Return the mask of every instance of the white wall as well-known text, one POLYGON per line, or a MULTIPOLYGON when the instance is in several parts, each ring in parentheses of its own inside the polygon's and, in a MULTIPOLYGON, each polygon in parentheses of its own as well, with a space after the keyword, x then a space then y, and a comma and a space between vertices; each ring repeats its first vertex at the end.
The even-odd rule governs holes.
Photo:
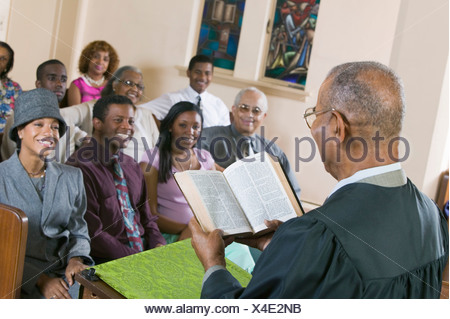
POLYGON ((9 76, 19 83, 25 89, 29 89, 34 87, 36 68, 39 64, 50 57, 53 50, 53 40, 56 23, 55 16, 57 8, 57 0, 46 0, 30 3, 31 1, 13 1, 11 3, 11 8, 8 28, 7 33, 7 41, 15 52, 15 60, 13 69, 9 76))
POLYGON ((446 75, 448 71, 448 50, 449 46, 448 21, 449 5, 448 1, 438 0, 432 0, 427 2, 425 9, 419 1, 402 1, 390 65, 395 69, 404 80, 405 92, 407 99, 407 109, 403 132, 403 136, 410 142, 411 151, 409 159, 404 165, 409 177, 422 190, 434 199, 442 161, 446 158, 448 169, 448 154, 444 154, 445 146, 445 140, 448 135, 448 105, 448 79, 446 75))
POLYGON ((10 8, 10 0, 0 0, 0 41, 5 41, 6 39, 6 33, 8 28, 8 24, 10 8))
MULTIPOLYGON (((405 81, 408 108, 403 132, 411 146, 411 155, 403 165, 412 180, 431 197, 435 196, 437 179, 442 168, 448 166, 443 145, 448 141, 448 0, 430 0, 425 5, 420 1, 394 0, 362 1, 358 0, 322 0, 321 4, 306 88, 310 95, 306 102, 268 94, 270 109, 265 122, 267 138, 278 137, 277 143, 282 147, 295 168, 295 138, 310 136, 302 115, 306 107, 315 105, 318 89, 328 70, 336 64, 357 60, 377 60, 394 68, 405 81)), ((7 39, 16 52, 16 62, 12 75, 26 90, 34 87, 34 73, 38 64, 49 58, 59 58, 67 65, 71 80, 79 76, 76 67, 80 51, 90 41, 101 39, 110 42, 118 51, 122 65, 131 64, 143 69, 146 87, 146 99, 152 99, 168 91, 176 90, 187 85, 187 78, 180 75, 175 66, 186 65, 195 50, 200 16, 203 0, 174 0, 170 1, 144 0, 12 0, 7 39)), ((242 78, 257 80, 262 60, 258 53, 264 45, 265 24, 274 0, 248 0, 245 15, 235 74, 242 78)), ((308 163, 300 163, 300 171, 297 175, 302 191, 302 200, 321 203, 336 182, 324 171, 317 151, 314 160, 308 163)), ((231 107, 235 95, 239 88, 216 83, 210 86, 209 91, 219 96, 231 107)), ((307 143, 301 143, 300 155, 305 158, 311 150, 307 143)))
MULTIPOLYGON (((389 65, 389 61, 400 4, 400 0, 365 1, 363 6, 360 1, 350 0, 342 0, 338 1, 322 1, 320 7, 306 86, 306 90, 311 93, 312 97, 303 104, 283 99, 271 99, 272 104, 281 109, 278 115, 267 120, 268 125, 275 127, 275 135, 286 136, 286 128, 290 128, 290 137, 287 142, 283 139, 283 147, 290 159, 295 157, 295 144, 291 137, 294 136, 300 139, 304 136, 311 136, 302 116, 305 108, 316 105, 318 90, 328 71, 335 65, 346 62, 360 60, 375 60, 389 65)), ((336 181, 324 170, 317 148, 314 160, 307 163, 300 163, 300 173, 297 174, 302 191, 302 199, 321 204, 336 183, 336 181)), ((302 158, 306 158, 310 155, 312 150, 307 142, 302 142, 299 146, 302 158)))

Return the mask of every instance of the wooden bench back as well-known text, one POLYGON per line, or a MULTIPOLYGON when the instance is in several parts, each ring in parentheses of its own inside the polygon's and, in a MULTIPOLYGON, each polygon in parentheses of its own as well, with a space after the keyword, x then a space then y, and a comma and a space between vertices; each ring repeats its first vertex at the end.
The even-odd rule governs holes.
POLYGON ((0 285, 0 299, 7 299, 20 298, 20 289, 22 282, 23 271, 28 230, 28 219, 24 212, 16 208, 2 204, 0 204, 0 285))

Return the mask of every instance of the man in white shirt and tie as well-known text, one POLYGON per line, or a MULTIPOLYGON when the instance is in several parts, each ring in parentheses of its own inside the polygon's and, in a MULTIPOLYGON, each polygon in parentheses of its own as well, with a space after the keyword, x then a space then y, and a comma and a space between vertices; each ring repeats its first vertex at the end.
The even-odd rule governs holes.
POLYGON ((191 59, 186 73, 190 82, 187 88, 174 92, 167 93, 153 100, 141 105, 143 107, 151 110, 158 120, 162 120, 166 115, 171 107, 178 102, 183 101, 188 101, 200 106, 203 112, 203 116, 204 120, 203 127, 220 126, 225 126, 230 124, 229 110, 222 100, 206 91, 212 80, 213 74, 213 65, 212 61, 208 56, 202 55, 196 55, 191 59))

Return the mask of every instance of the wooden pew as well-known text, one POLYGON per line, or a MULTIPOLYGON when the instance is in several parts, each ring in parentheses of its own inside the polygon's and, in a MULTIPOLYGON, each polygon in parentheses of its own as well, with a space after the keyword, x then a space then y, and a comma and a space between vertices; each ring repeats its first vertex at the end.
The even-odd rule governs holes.
POLYGON ((1 276, 0 285, 0 299, 7 299, 20 298, 20 294, 22 281, 24 263, 28 230, 28 219, 24 212, 16 208, 2 204, 0 204, 0 272, 1 276))
MULTIPOLYGON (((445 204, 449 199, 449 172, 450 171, 442 172, 436 196, 436 203, 442 211, 445 205, 445 204)), ((447 260, 447 264, 443 274, 443 279, 441 293, 440 299, 449 299, 449 263, 447 260)), ((447 222, 448 224, 448 219, 447 222)))

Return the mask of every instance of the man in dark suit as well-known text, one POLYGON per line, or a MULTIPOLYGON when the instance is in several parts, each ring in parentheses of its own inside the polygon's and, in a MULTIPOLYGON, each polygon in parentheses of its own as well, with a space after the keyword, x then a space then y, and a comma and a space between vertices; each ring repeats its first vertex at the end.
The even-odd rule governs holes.
POLYGON ((231 125, 210 127, 203 130, 199 143, 201 147, 209 151, 212 155, 216 163, 224 169, 239 159, 246 156, 265 151, 279 161, 286 175, 299 200, 300 197, 300 188, 294 174, 291 169, 290 164, 284 152, 273 142, 256 133, 259 128, 263 129, 262 125, 264 120, 267 115, 268 107, 267 99, 264 93, 256 88, 249 87, 241 90, 237 95, 232 110, 233 121, 231 125))

